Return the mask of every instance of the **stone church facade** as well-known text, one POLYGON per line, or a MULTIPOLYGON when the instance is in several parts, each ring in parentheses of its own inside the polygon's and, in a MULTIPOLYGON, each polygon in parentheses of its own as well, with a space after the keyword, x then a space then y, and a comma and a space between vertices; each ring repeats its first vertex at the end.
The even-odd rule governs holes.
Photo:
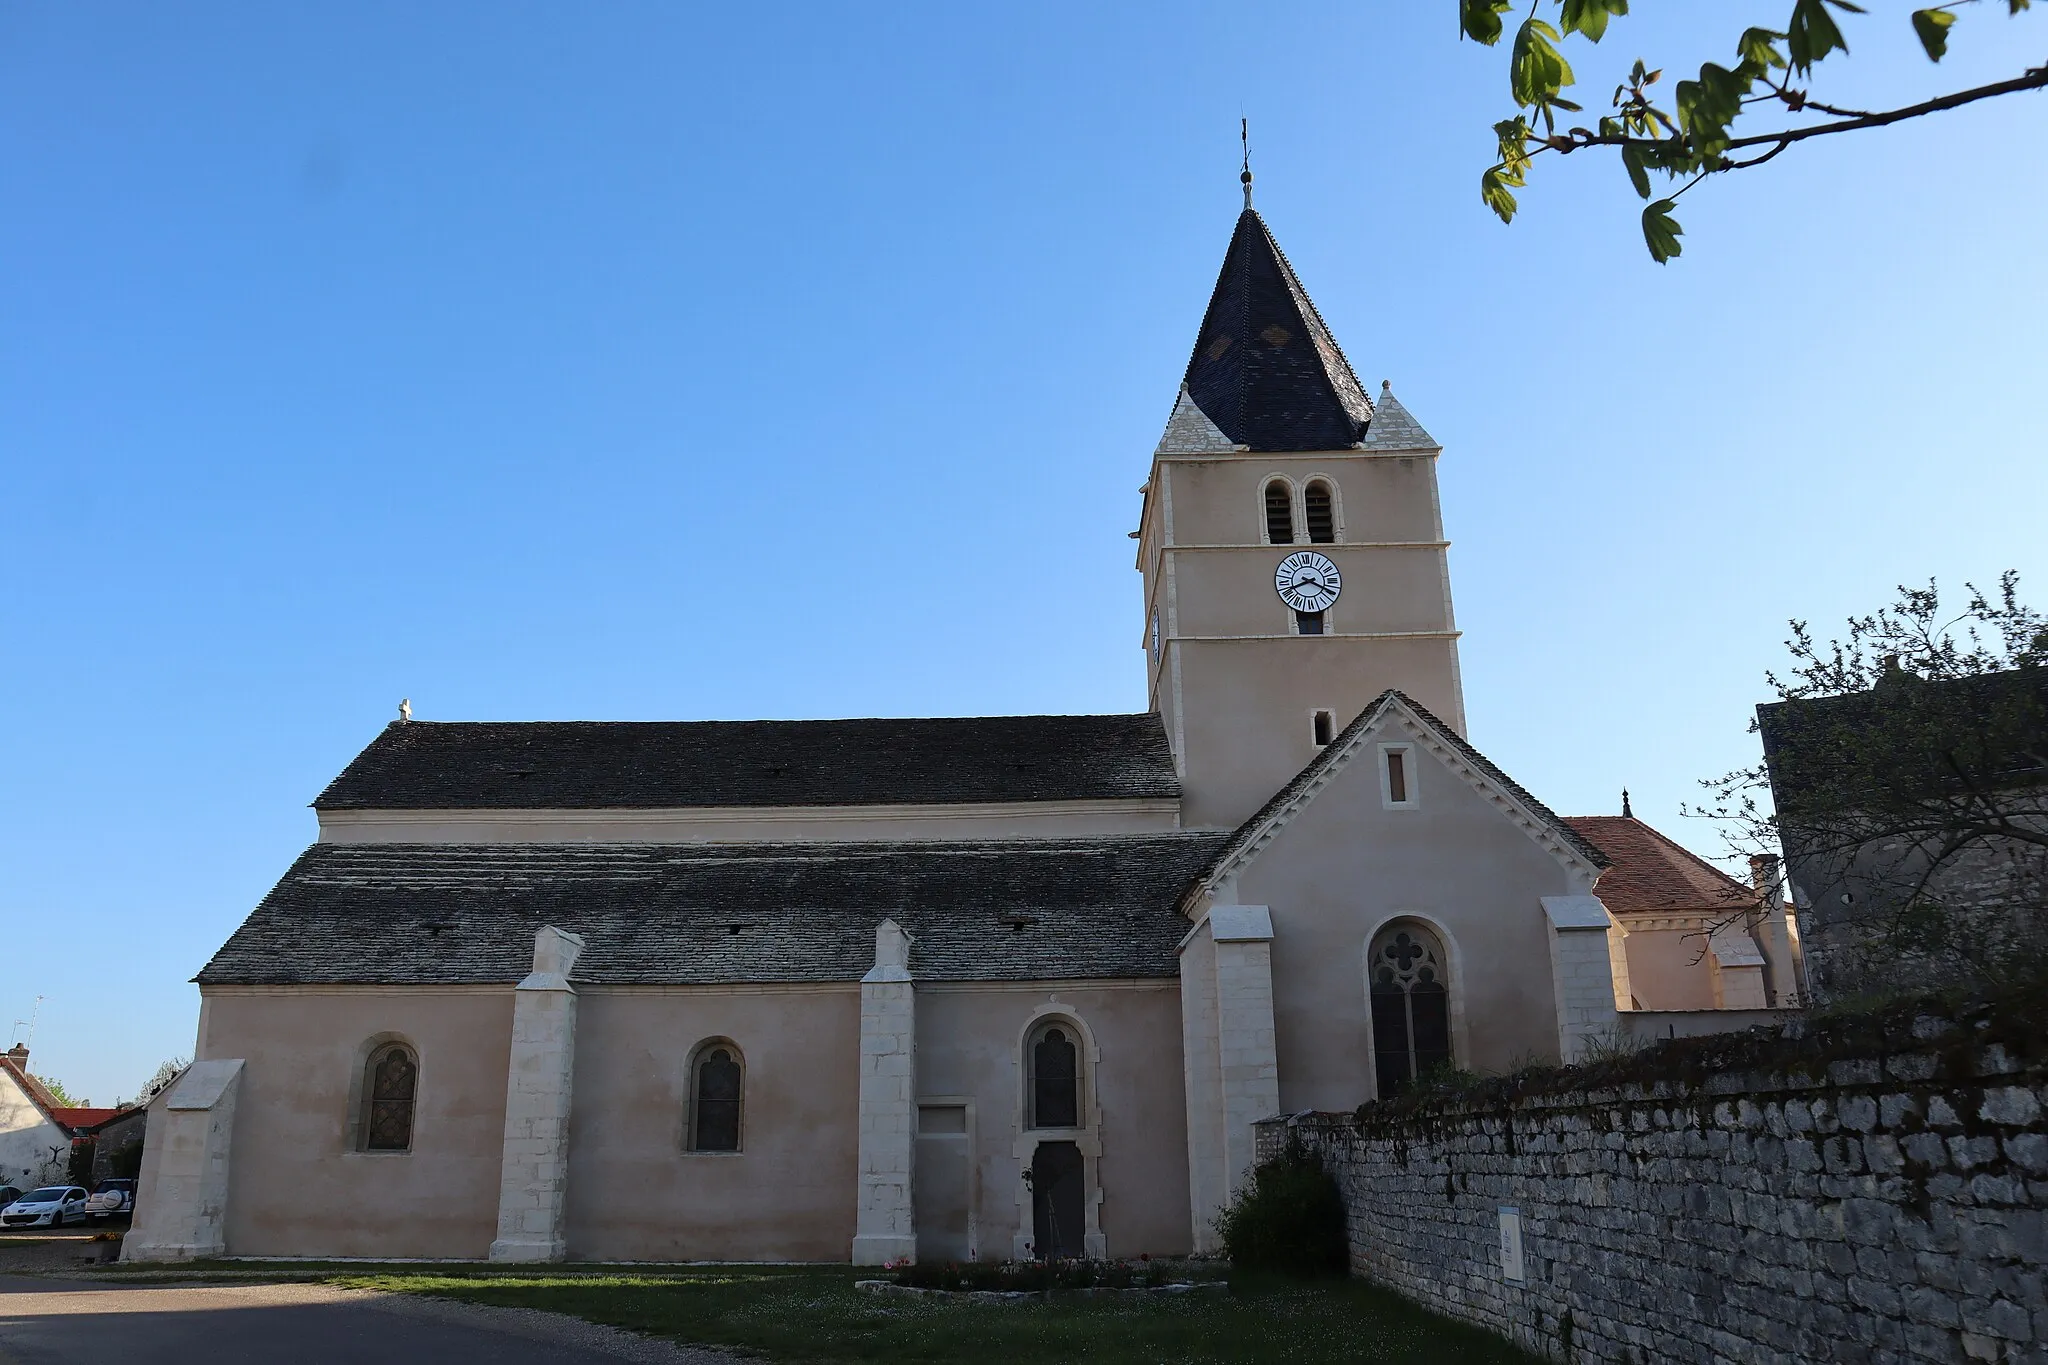
POLYGON ((1532 1058, 1569 1060, 1659 1008, 1629 981, 1628 925, 1599 898, 1612 858, 1468 744, 1436 470, 1440 447, 1385 386, 1369 398, 1257 212, 1243 211, 1146 482, 1137 538, 1149 708, 1132 715, 679 723, 392 723, 315 801, 320 835, 202 971, 197 1063, 158 1099, 130 1260, 204 1255, 846 1261, 1188 1253, 1213 1246, 1212 1218, 1252 1160, 1253 1123, 1280 1112, 1348 1108, 1442 1066, 1495 1071, 1532 1058))

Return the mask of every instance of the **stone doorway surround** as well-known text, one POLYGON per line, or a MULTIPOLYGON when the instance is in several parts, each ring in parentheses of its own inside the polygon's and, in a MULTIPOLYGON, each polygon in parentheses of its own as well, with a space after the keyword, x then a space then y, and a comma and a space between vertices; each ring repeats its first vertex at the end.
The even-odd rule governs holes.
POLYGON ((1017 1223, 1011 1253, 1014 1260, 1031 1260, 1034 1237, 1034 1195, 1023 1177, 1030 1168, 1041 1142, 1072 1142, 1080 1153, 1082 1170, 1083 1255, 1099 1259, 1108 1257, 1106 1236, 1100 1224, 1100 1207, 1103 1201, 1099 1167, 1102 1150, 1096 1080, 1101 1054, 1092 1028, 1071 1005, 1061 1003, 1056 992, 1034 1008, 1014 1038, 1011 1063, 1015 1075, 1012 1155, 1016 1162, 1017 1223), (1078 1037, 1081 1059, 1080 1127, 1038 1130, 1026 1126, 1030 1111, 1030 1072, 1025 1057, 1028 1041, 1040 1025, 1054 1018, 1072 1025, 1078 1037))

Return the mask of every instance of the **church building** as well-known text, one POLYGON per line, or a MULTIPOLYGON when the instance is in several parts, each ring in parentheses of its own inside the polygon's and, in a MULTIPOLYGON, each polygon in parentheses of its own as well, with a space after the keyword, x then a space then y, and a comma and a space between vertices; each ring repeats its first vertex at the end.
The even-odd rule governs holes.
POLYGON ((1280 1112, 1348 1109, 1444 1067, 1493 1072, 1625 1039, 1739 1026, 1796 1002, 1796 963, 1756 897, 1642 827, 1564 821, 1469 744, 1436 467, 1441 448, 1390 389, 1365 390, 1248 196, 1144 483, 1135 545, 1148 706, 1141 714, 731 722, 392 723, 317 797, 318 837, 202 970, 197 1062, 157 1100, 129 1260, 217 1255, 635 1261, 854 1261, 1184 1254, 1214 1247, 1213 1219, 1251 1164, 1253 1123, 1280 1112), (1632 984, 1627 919, 1600 899, 1612 864, 1662 867, 1632 878, 1632 913, 1667 936, 1698 928, 1690 964, 1677 937, 1656 949, 1656 989, 1632 984), (1695 977, 1682 1008, 1657 995, 1695 977))

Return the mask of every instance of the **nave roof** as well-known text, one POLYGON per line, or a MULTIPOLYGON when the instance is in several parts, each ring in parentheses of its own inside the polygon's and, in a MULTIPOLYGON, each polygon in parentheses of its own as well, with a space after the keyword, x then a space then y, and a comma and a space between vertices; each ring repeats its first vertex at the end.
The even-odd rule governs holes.
POLYGON ((548 924, 583 935, 587 944, 572 979, 595 984, 685 984, 856 981, 874 964, 874 927, 888 916, 912 934, 911 971, 920 981, 1175 977, 1177 945, 1189 926, 1176 909, 1181 893, 1227 837, 1220 833, 1163 833, 1090 838, 838 844, 317 844, 308 849, 199 974, 201 984, 513 984, 529 970, 534 932, 548 924))
POLYGON ((400 809, 554 809, 839 806, 1178 798, 1180 789, 1164 729, 1156 713, 1154 714, 660 722, 558 721, 520 722, 391 722, 312 803, 319 810, 400 809))

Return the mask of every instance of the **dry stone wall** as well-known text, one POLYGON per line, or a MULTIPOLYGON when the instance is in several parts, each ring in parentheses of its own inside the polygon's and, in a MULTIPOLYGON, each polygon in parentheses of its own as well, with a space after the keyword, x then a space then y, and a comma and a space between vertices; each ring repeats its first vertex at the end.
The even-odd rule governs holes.
POLYGON ((1348 1209, 1353 1271, 1448 1315, 1495 1330, 1552 1359, 1662 1365, 1668 1362, 2048 1362, 2048 1070, 2039 1018, 1982 1012, 1947 1017, 1917 1011, 1830 1032, 1797 1026, 1730 1039, 1682 1039, 1614 1064, 1493 1081, 1472 1090, 1366 1106, 1354 1115, 1300 1115, 1259 1125, 1262 1157, 1296 1140, 1321 1153, 1339 1180, 1348 1209), (1518 1212, 1523 1283, 1506 1278, 1503 1207, 1518 1212))

